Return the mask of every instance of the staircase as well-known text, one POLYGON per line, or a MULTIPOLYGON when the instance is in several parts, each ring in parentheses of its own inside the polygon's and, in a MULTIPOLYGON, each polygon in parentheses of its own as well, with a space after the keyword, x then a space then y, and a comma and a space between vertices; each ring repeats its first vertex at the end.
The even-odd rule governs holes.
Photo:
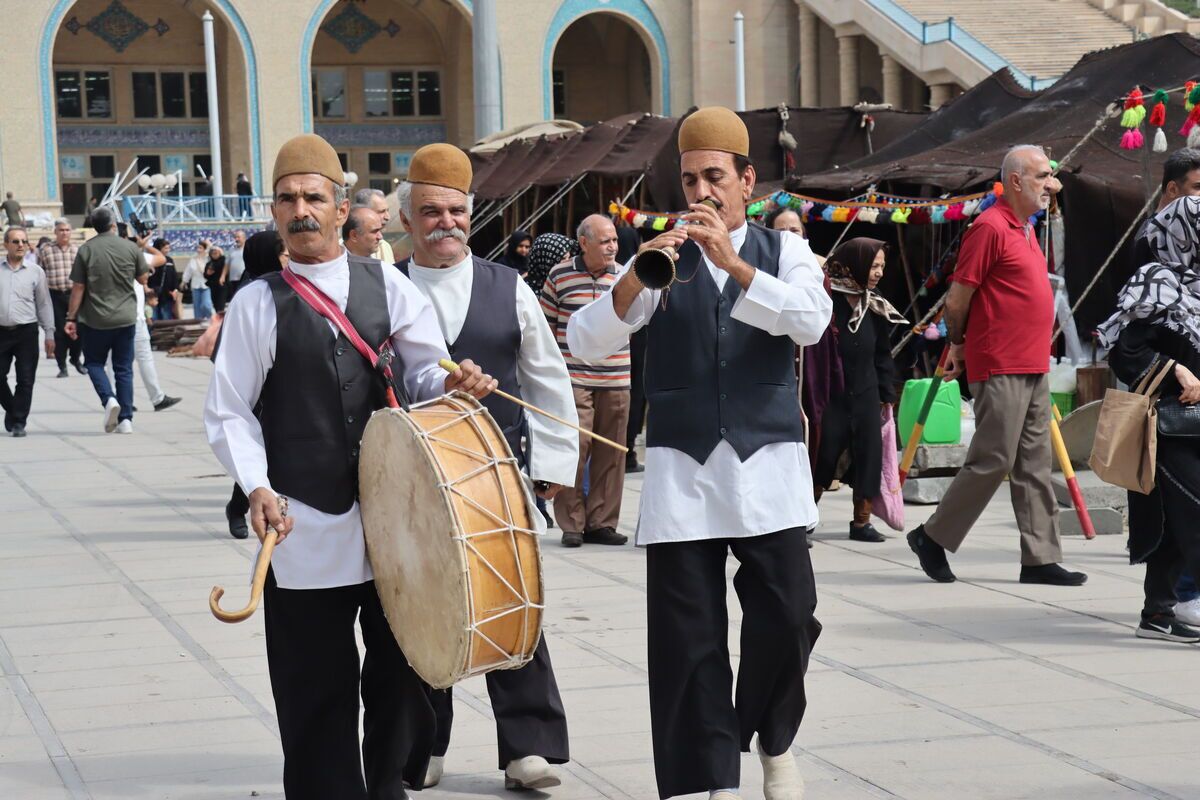
POLYGON ((1092 4, 1117 20, 1132 27, 1141 34, 1147 36, 1154 36, 1178 32, 1187 32, 1195 35, 1200 34, 1200 18, 1191 17, 1156 0, 1087 0, 1092 4))
POLYGON ((1117 0, 953 0, 895 0, 897 4, 914 17, 927 23, 939 23, 952 15, 955 28, 961 28, 1002 58, 1028 75, 1041 79, 1056 77, 1066 72, 1086 53, 1130 42, 1136 37, 1132 27, 1101 9, 1102 4, 1117 5, 1117 0))

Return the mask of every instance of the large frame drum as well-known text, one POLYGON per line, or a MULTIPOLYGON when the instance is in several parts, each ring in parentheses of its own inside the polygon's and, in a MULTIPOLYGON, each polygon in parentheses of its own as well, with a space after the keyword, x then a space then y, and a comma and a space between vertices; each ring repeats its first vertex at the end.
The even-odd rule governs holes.
POLYGON ((541 561, 537 533, 530 522, 537 509, 510 449, 492 417, 477 400, 460 392, 412 406, 408 413, 395 408, 375 411, 364 432, 359 466, 361 511, 367 547, 380 600, 393 634, 414 670, 434 688, 445 688, 466 677, 500 669, 521 668, 531 659, 540 637, 543 603, 541 561))

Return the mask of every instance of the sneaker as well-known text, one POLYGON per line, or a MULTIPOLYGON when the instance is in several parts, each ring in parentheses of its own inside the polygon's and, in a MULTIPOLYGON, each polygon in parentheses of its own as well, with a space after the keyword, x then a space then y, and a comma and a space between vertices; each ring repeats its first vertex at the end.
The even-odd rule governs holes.
POLYGON ((619 533, 613 527, 604 527, 592 530, 584 532, 582 539, 583 542, 589 544, 612 545, 619 546, 627 543, 628 537, 619 533))
POLYGON ((1200 598, 1189 601, 1177 603, 1174 608, 1174 612, 1176 619, 1186 625, 1200 627, 1200 598))
POLYGON ((1040 584, 1064 586, 1080 586, 1087 582, 1087 575, 1081 572, 1074 572, 1066 570, 1059 564, 1046 564, 1035 566, 1022 566, 1020 574, 1019 582, 1023 584, 1040 584))
POLYGON ((949 567, 944 548, 927 535, 922 524, 907 535, 907 540, 911 550, 917 555, 921 567, 928 577, 937 582, 949 583, 955 581, 956 577, 949 567))
POLYGON ((59 369, 56 378, 65 378, 69 376, 69 372, 65 366, 64 366, 59 369))
POLYGON ((561 779, 556 768, 548 763, 546 759, 540 756, 528 756, 509 762, 505 769, 505 790, 530 790, 550 788, 561 785, 561 779))
POLYGON ((116 427, 115 432, 119 434, 132 434, 133 429, 131 420, 125 419, 127 420, 121 420, 116 427))
POLYGON ((17 424, 12 426, 11 436, 15 438, 21 438, 26 437, 26 430, 24 424, 17 424))
POLYGON ((104 431, 111 434, 118 426, 118 418, 120 411, 120 405, 114 397, 110 397, 106 402, 104 408, 104 431))
POLYGON ((444 774, 444 756, 431 756, 421 788, 431 788, 439 784, 444 774))
POLYGON ((181 402, 181 398, 178 397, 164 396, 162 400, 154 404, 153 408, 155 412, 161 411, 169 408, 181 402))
POLYGON ((849 539, 855 541, 871 543, 878 543, 886 541, 886 537, 875 528, 870 522, 860 526, 851 522, 849 530, 849 539))
POLYGON ((804 796, 804 782, 798 770, 794 755, 790 751, 774 756, 767 755, 759 744, 757 748, 763 771, 763 792, 766 800, 795 800, 804 796))
POLYGON ((562 547, 575 548, 580 547, 583 543, 583 534, 576 532, 563 532, 561 540, 562 547))
POLYGON ((1143 619, 1136 630, 1137 638, 1152 639, 1182 643, 1200 643, 1200 630, 1185 625, 1172 617, 1160 616, 1149 620, 1143 619))

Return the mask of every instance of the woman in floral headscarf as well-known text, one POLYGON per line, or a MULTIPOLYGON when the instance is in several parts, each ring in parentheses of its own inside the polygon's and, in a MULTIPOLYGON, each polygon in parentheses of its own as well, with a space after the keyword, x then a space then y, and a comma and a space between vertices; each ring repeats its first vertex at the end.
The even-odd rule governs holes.
MULTIPOLYGON (((1190 406, 1200 402, 1200 262, 1200 197, 1183 197, 1170 204, 1149 221, 1146 240, 1154 260, 1140 267, 1119 292, 1116 312, 1098 328, 1101 344, 1111 349, 1108 362, 1119 379, 1134 387, 1146 376, 1163 370, 1172 359, 1175 364, 1161 385, 1160 405, 1165 402, 1190 406)), ((1144 602, 1137 637, 1188 643, 1200 642, 1200 629, 1195 628, 1190 608, 1176 608, 1176 584, 1185 569, 1200 579, 1200 530, 1195 523, 1200 516, 1200 438, 1166 436, 1158 434, 1155 487, 1149 495, 1129 492, 1130 563, 1145 563, 1144 602)))
POLYGON ((577 240, 555 233, 538 235, 531 246, 528 257, 528 271, 524 274, 524 279, 536 295, 540 297, 544 282, 552 268, 579 255, 581 251, 577 240))
POLYGON ((881 406, 895 404, 895 368, 890 352, 890 325, 906 322, 903 316, 874 290, 883 274, 888 246, 883 241, 858 237, 842 244, 830 254, 825 266, 833 296, 833 313, 831 324, 835 330, 844 383, 841 391, 832 393, 822 414, 814 468, 815 495, 817 500, 835 478, 853 487, 854 510, 848 536, 854 541, 881 542, 886 539, 870 522, 873 498, 880 493, 882 464, 881 406), (839 466, 845 453, 850 452, 850 467, 839 477, 839 466))

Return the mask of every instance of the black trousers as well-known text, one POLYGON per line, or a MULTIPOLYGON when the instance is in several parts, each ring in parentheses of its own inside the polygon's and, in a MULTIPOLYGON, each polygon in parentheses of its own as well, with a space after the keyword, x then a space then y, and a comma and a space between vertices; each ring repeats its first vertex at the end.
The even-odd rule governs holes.
POLYGON ((227 516, 236 517, 240 516, 244 518, 249 511, 249 503, 248 498, 238 483, 234 482, 230 499, 226 507, 227 516))
POLYGON ((68 354, 70 362, 76 364, 80 362, 82 343, 82 337, 71 339, 63 330, 66 320, 66 314, 69 307, 70 290, 54 290, 49 290, 54 315, 55 331, 55 358, 60 369, 65 368, 68 361, 68 354))
MULTIPOLYGON (((498 670, 488 673, 485 678, 497 727, 498 768, 503 769, 513 760, 533 755, 541 756, 554 765, 569 762, 568 732, 565 712, 554 674, 544 634, 530 663, 518 670, 498 670)), ((437 731, 433 755, 444 756, 449 748, 453 718, 452 689, 434 690, 430 688, 428 692, 437 718, 437 731)))
POLYGON ((641 433, 645 423, 647 404, 645 392, 645 362, 647 339, 647 328, 643 327, 630 337, 631 380, 630 408, 625 445, 632 451, 637 437, 641 433))
POLYGON ((651 544, 647 548, 649 687, 655 771, 660 798, 740 786, 740 752, 748 751, 754 734, 767 755, 780 755, 792 745, 806 708, 804 680, 810 654, 822 627, 815 618, 816 590, 804 530, 797 528, 754 537, 651 544), (730 550, 740 563, 733 582, 742 607, 741 656, 735 695, 728 643, 725 564, 730 550))
POLYGON ((386 622, 373 581, 354 586, 309 590, 280 589, 270 573, 263 593, 269 670, 284 753, 284 789, 287 800, 397 800, 406 796, 403 781, 419 786, 424 776, 433 744, 434 715, 423 685, 403 655, 386 622), (360 670, 353 625, 357 617, 367 652, 360 670), (361 764, 358 731, 360 690, 364 712, 361 764))
POLYGON ((1195 526, 1200 507, 1195 498, 1200 490, 1200 447, 1191 439, 1166 439, 1160 436, 1158 450, 1158 470, 1156 476, 1156 488, 1162 503, 1162 534, 1158 545, 1146 559, 1143 619, 1159 616, 1174 616, 1173 608, 1177 600, 1176 587, 1180 577, 1186 569, 1192 576, 1200 576, 1200 530, 1195 526), (1181 488, 1180 483, 1188 485, 1189 489, 1181 488))
POLYGON ((10 329, 0 329, 0 405, 5 413, 6 428, 15 425, 25 426, 29 414, 39 354, 40 331, 37 323, 29 323, 10 329), (15 360, 15 390, 10 390, 8 382, 9 370, 15 360))

